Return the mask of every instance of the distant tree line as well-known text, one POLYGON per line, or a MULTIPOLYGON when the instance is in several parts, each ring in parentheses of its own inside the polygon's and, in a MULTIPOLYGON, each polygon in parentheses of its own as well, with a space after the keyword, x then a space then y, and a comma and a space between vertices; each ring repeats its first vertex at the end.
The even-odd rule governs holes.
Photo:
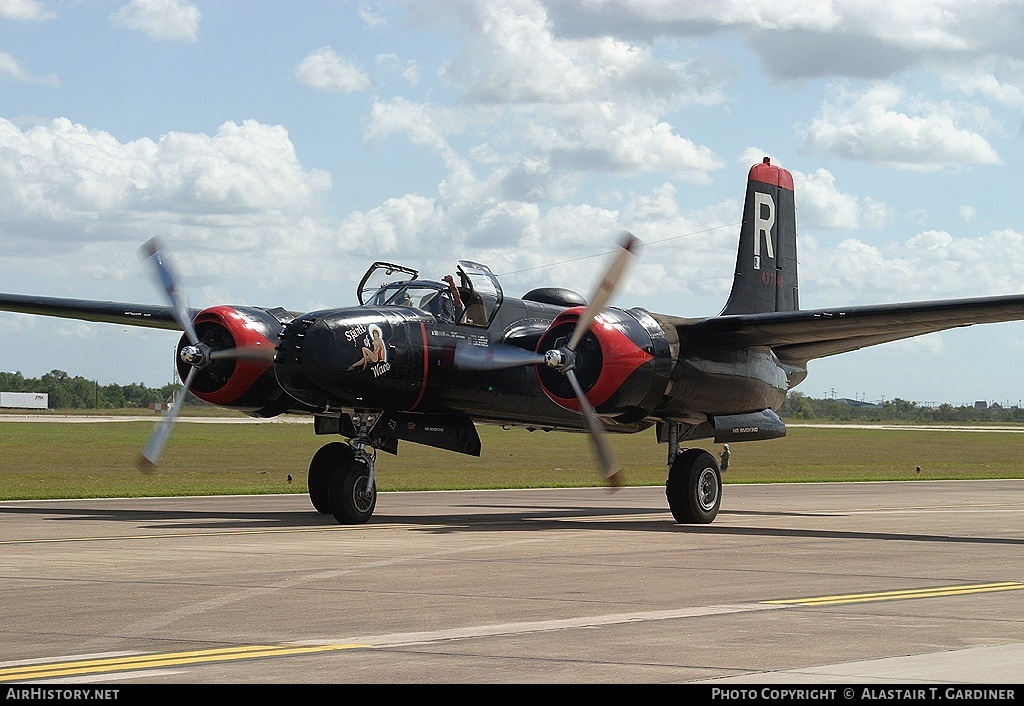
POLYGON ((1024 410, 1020 407, 1005 407, 995 404, 979 409, 972 405, 955 406, 946 403, 935 406, 922 406, 915 402, 898 399, 876 403, 864 403, 853 400, 829 398, 815 399, 798 392, 790 392, 778 413, 785 420, 810 420, 862 422, 1024 422, 1024 410))
MULTIPOLYGON (((96 381, 77 376, 73 377, 63 370, 54 370, 38 378, 26 378, 19 372, 0 372, 0 392, 21 392, 44 393, 48 394, 48 406, 52 409, 103 409, 126 408, 148 408, 151 403, 169 403, 182 386, 178 384, 167 384, 160 388, 152 388, 139 383, 120 385, 115 383, 101 385, 96 381)), ((186 405, 199 403, 194 397, 187 395, 186 405)))
MULTIPOLYGON (((813 420, 849 422, 880 422, 891 421, 914 422, 1024 422, 1024 408, 993 405, 980 410, 973 405, 954 406, 949 404, 927 407, 900 398, 875 404, 835 398, 814 399, 799 392, 791 392, 778 412, 784 420, 813 420)), ((89 409, 148 408, 151 403, 170 403, 183 387, 178 383, 152 388, 139 383, 101 385, 96 381, 77 376, 73 377, 63 370, 54 370, 38 378, 26 378, 19 372, 0 372, 0 391, 47 393, 50 409, 89 409)), ((184 404, 189 406, 206 404, 191 395, 186 395, 184 404)))

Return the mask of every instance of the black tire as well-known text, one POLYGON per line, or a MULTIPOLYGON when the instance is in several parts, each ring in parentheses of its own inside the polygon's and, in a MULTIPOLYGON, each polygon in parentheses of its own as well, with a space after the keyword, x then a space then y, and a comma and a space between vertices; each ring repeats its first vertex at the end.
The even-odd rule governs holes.
POLYGON ((331 514, 331 510, 329 490, 331 479, 344 465, 352 461, 354 457, 352 449, 348 444, 341 442, 332 442, 320 448, 311 461, 308 474, 308 491, 311 502, 316 510, 322 514, 331 514))
POLYGON ((687 449, 676 458, 670 470, 666 486, 666 494, 673 517, 679 524, 707 524, 713 522, 720 508, 722 484, 720 471, 713 455, 701 449, 687 449))
POLYGON ((375 482, 366 493, 370 479, 369 470, 365 464, 359 461, 351 460, 345 464, 331 478, 329 492, 331 511, 339 524, 362 524, 368 521, 374 510, 377 496, 375 482))

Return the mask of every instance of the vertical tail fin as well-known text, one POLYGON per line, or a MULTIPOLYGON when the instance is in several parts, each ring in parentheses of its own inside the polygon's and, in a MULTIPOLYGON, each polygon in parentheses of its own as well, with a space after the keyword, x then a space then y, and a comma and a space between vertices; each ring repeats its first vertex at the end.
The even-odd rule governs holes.
POLYGON ((753 165, 749 172, 733 286, 722 315, 793 311, 799 309, 797 268, 796 221, 793 179, 790 172, 772 164, 766 156, 762 163, 753 165))

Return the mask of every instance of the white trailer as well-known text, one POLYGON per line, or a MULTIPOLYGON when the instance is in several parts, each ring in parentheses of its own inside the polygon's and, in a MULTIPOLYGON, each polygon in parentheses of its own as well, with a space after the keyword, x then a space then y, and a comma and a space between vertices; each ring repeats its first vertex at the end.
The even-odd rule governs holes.
POLYGON ((0 408, 48 409, 48 393, 2 392, 0 392, 0 408))

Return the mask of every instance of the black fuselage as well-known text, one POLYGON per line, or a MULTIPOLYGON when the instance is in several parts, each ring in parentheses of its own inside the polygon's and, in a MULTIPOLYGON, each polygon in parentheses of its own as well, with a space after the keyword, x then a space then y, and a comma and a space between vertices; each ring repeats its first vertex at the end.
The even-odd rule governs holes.
MULTIPOLYGON (((565 315, 566 307, 512 298, 505 299, 488 328, 450 322, 420 309, 401 306, 369 306, 317 311, 299 316, 284 327, 274 368, 279 385, 305 409, 329 414, 349 409, 373 409, 432 414, 459 412, 481 422, 544 428, 582 430, 585 425, 561 379, 540 364, 479 372, 459 365, 461 359, 499 342, 541 353, 571 329, 571 320, 560 333, 556 318, 565 315)), ((579 346, 578 376, 594 405, 611 429, 630 433, 648 427, 659 417, 697 425, 710 415, 743 413, 779 407, 788 386, 785 374, 768 349, 737 350, 709 348, 700 341, 680 340, 676 326, 685 320, 650 313, 641 309, 608 309, 579 346)))

